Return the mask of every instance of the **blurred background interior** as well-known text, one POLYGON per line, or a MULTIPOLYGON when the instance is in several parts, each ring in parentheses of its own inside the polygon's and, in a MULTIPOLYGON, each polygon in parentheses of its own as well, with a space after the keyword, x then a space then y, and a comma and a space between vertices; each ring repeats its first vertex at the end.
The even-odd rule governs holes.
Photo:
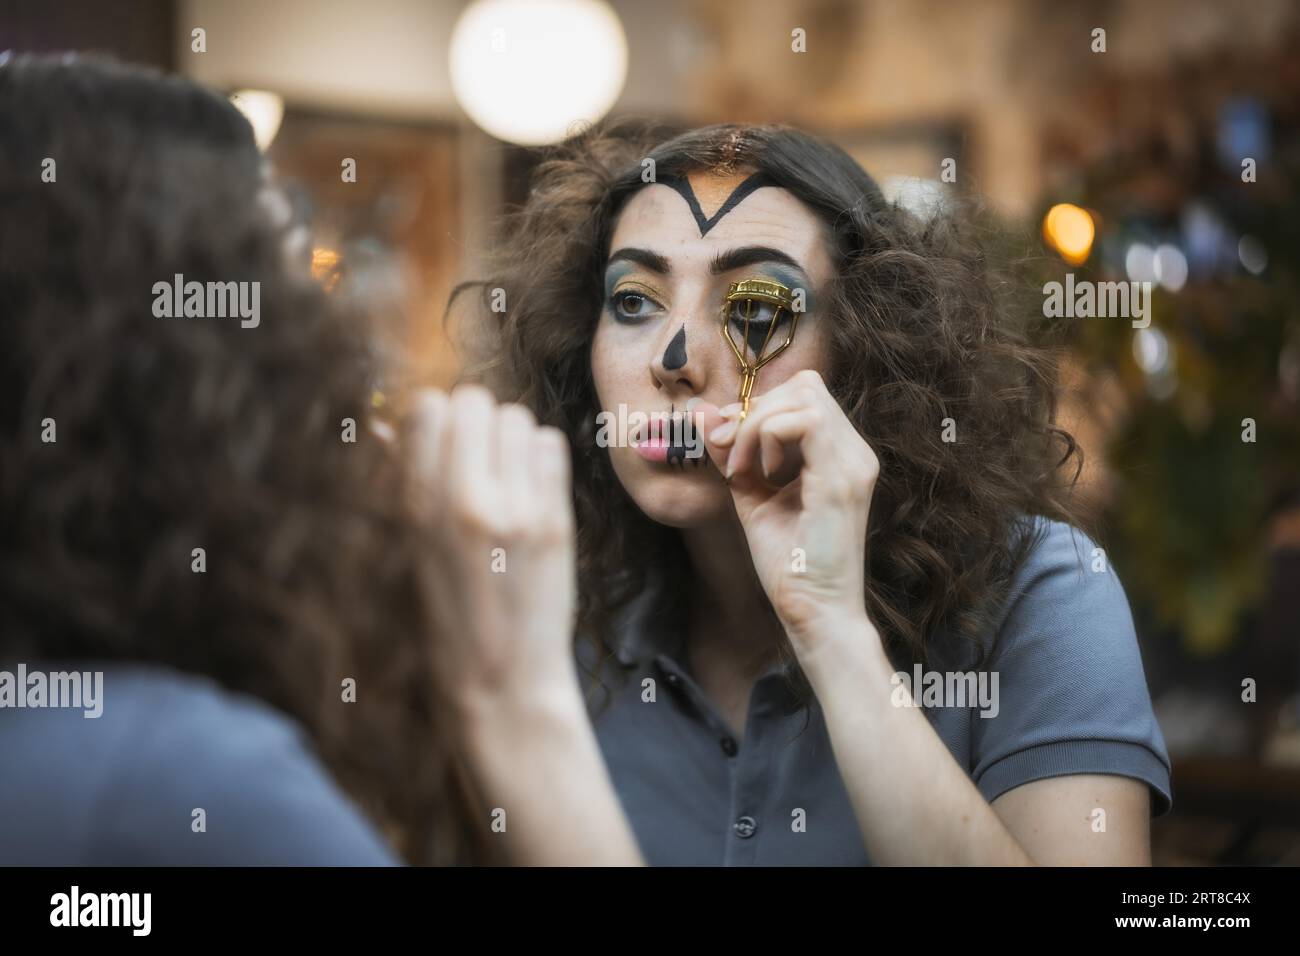
POLYGON ((680 128, 729 121, 793 123, 841 143, 900 201, 940 209, 947 189, 981 193, 994 216, 1033 238, 1041 278, 1152 281, 1156 290, 1149 328, 1114 319, 1078 319, 1068 337, 1061 413, 1088 453, 1081 493, 1132 600, 1155 706, 1174 762, 1174 812, 1153 827, 1157 864, 1300 864, 1300 271, 1300 5, 1289 0, 1140 0, 1088 3, 1065 0, 610 0, 66 0, 10 0, 0 7, 0 51, 94 50, 181 73, 235 96, 313 230, 313 269, 335 294, 360 296, 385 322, 377 348, 392 376, 376 388, 376 405, 410 381, 452 382, 459 368, 442 319, 451 286, 471 276, 505 209, 525 198, 539 149, 603 118, 634 117, 680 128), (343 160, 355 159, 355 182, 344 182, 343 160))

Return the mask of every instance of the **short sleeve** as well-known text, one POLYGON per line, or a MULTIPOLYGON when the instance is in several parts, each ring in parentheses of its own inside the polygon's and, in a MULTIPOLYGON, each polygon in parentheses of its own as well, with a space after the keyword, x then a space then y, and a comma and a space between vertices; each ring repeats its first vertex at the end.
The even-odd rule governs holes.
POLYGON ((973 714, 971 738, 972 778, 987 801, 1033 780, 1073 774, 1115 774, 1144 781, 1151 788, 1153 817, 1167 813, 1171 807, 1170 766, 1164 740, 1154 714, 1127 596, 1108 558, 1091 538, 1065 523, 1040 519, 1041 537, 1013 582, 988 670, 997 675, 998 705, 996 715, 973 714))

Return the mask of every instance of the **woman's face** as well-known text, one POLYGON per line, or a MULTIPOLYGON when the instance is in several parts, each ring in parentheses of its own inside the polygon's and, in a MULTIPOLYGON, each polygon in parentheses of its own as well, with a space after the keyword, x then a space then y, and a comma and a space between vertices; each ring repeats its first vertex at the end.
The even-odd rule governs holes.
MULTIPOLYGON (((625 416, 683 414, 688 400, 698 397, 720 407, 738 401, 741 363, 720 331, 725 297, 730 284, 749 277, 774 280, 804 295, 792 344, 758 373, 753 396, 769 391, 803 368, 827 374, 827 337, 818 301, 832 274, 825 225, 804 203, 782 187, 746 185, 749 171, 725 176, 703 173, 647 185, 630 198, 616 222, 605 270, 605 302, 593 342, 592 369, 600 407, 614 423, 623 405, 625 416)), ((619 432, 611 425, 609 452, 616 474, 640 509, 656 522, 685 529, 722 517, 729 506, 728 492, 717 470, 703 460, 671 463, 648 429, 631 429, 625 446, 613 441, 619 432)), ((784 312, 772 334, 768 354, 787 339, 791 316, 784 312)), ((764 305, 751 320, 751 337, 774 310, 764 305)), ((736 343, 742 343, 742 325, 733 321, 729 332, 736 343)))

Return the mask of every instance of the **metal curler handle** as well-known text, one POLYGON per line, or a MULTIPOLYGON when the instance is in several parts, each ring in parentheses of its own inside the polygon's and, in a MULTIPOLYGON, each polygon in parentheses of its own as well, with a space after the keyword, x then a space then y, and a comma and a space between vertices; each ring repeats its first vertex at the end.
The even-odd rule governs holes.
POLYGON ((748 411, 751 396, 758 371, 787 348, 793 340, 797 326, 798 312, 792 308, 793 293, 787 286, 773 280, 753 278, 731 284, 725 297, 722 312, 721 333, 731 347, 741 366, 741 375, 739 399, 742 405, 739 421, 744 421, 748 411), (748 358, 749 336, 749 321, 753 313, 751 304, 755 301, 765 302, 776 307, 765 337, 752 362, 748 358), (744 321, 740 345, 736 343, 730 332, 730 314, 733 303, 741 301, 748 303, 741 315, 744 321), (789 332, 784 342, 769 354, 767 350, 773 333, 779 323, 782 310, 789 312, 791 316, 789 332))

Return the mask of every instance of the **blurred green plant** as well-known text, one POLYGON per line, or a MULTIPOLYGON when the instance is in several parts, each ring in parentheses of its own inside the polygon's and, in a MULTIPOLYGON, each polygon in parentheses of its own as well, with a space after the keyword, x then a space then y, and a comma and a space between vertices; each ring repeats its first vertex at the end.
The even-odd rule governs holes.
MULTIPOLYGON (((1261 275, 1252 275, 1235 262, 1221 275, 1193 278, 1175 293, 1156 287, 1149 330, 1142 331, 1120 318, 1075 320, 1068 341, 1088 370, 1117 376, 1128 406, 1103 453, 1115 484, 1102 522, 1108 530, 1107 548, 1133 602, 1144 606, 1159 625, 1179 631, 1185 651, 1198 656, 1223 651, 1237 638, 1243 614, 1257 606, 1267 586, 1267 529, 1272 510, 1300 490, 1300 323, 1296 283, 1300 244, 1300 189, 1275 182, 1269 191, 1243 183, 1232 189, 1234 215, 1225 215, 1230 234, 1256 236, 1269 255, 1261 275), (1154 376, 1149 356, 1144 370, 1137 355, 1156 348, 1163 371, 1154 376)), ((1076 279, 1111 281, 1126 278, 1096 254, 1087 265, 1075 269, 1076 279)), ((1057 277, 1068 267, 1057 262, 1057 277)))

